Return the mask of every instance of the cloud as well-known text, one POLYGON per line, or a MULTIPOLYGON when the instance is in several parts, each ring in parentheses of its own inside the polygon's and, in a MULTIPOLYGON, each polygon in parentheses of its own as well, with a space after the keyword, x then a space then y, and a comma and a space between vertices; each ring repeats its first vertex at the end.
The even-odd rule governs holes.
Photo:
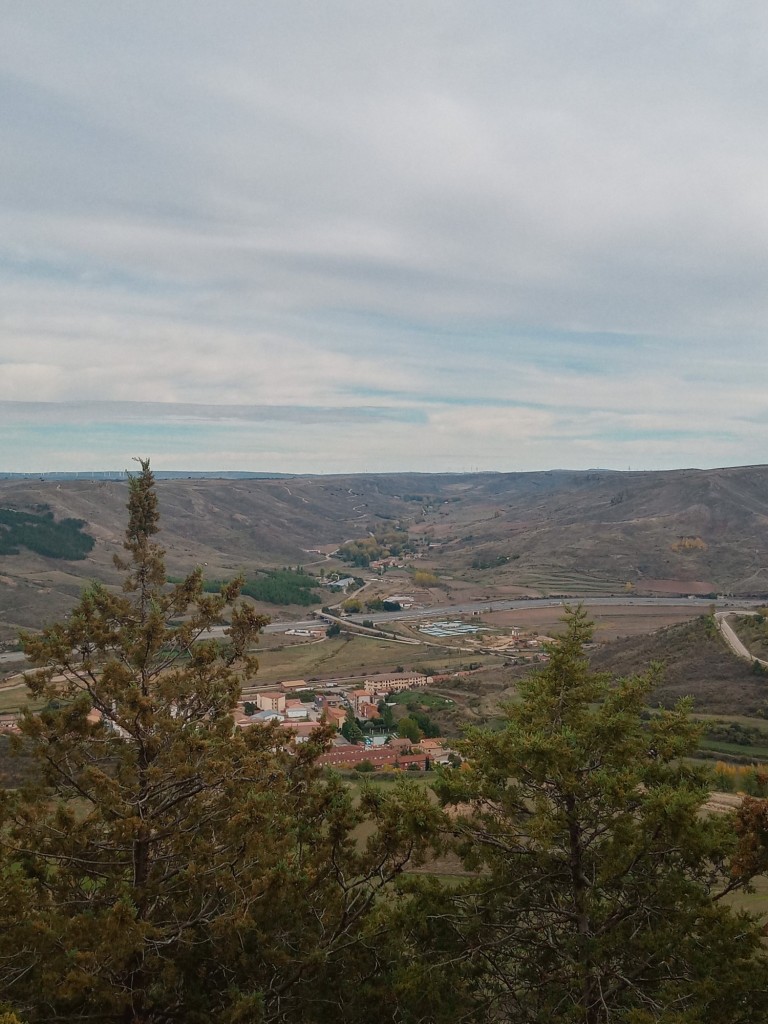
POLYGON ((59 6, 11 0, 0 40, 0 88, 8 131, 0 161, 0 402, 41 401, 21 421, 10 404, 1 407, 14 432, 14 467, 31 458, 42 468, 112 465, 107 441, 125 451, 142 422, 164 433, 166 455, 258 469, 462 468, 474 459, 486 468, 645 463, 760 461, 767 442, 765 345, 768 326, 768 142, 765 138, 768 14, 763 4, 702 0, 676 9, 652 0, 472 4, 287 0, 278 5, 182 3, 114 5, 78 0, 59 6), (110 407, 116 431, 98 441, 86 431, 95 403, 137 403, 110 407), (338 423, 346 436, 336 451, 311 424, 338 423), (32 428, 55 423, 74 431, 49 442, 32 428), (258 421, 234 407, 260 409, 258 421))

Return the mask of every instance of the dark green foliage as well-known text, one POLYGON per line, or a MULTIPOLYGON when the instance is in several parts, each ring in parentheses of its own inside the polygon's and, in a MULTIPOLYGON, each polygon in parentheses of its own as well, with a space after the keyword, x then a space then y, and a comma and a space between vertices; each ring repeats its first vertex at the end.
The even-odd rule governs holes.
POLYGON ((377 705, 377 709, 381 717, 382 724, 388 729, 392 729, 395 725, 395 721, 393 712, 386 699, 382 699, 377 705))
POLYGON ((341 631, 341 626, 338 622, 333 622, 327 627, 326 632, 326 636, 330 638, 340 635, 341 631))
POLYGON ((318 584, 315 579, 302 573, 285 570, 276 570, 251 580, 247 580, 242 589, 243 594, 255 600, 278 605, 289 604, 308 606, 320 603, 321 597, 313 588, 318 584))
POLYGON ((364 737, 364 735, 357 721, 351 708, 348 708, 346 715, 346 719, 341 728, 341 734, 349 743, 356 744, 360 743, 364 737))
POLYGON ((398 736, 409 739, 415 744, 424 736, 418 724, 413 717, 407 716, 402 718, 398 722, 398 736))
POLYGON ((19 787, 31 782, 39 776, 39 766, 28 750, 13 737, 0 732, 0 789, 6 788, 11 789, 19 787))
MULTIPOLYGON (((141 474, 131 480, 121 594, 93 584, 64 622, 24 638, 27 652, 38 667, 29 677, 30 690, 45 709, 22 720, 24 749, 33 757, 38 776, 25 789, 0 794, 0 1012, 11 1007, 26 1024, 91 1021, 100 1024, 323 1024, 364 1019, 374 1024, 393 1020, 393 1006, 410 997, 400 969, 382 891, 429 843, 439 814, 419 787, 403 785, 387 794, 364 791, 357 806, 338 777, 324 777, 314 762, 332 733, 328 728, 296 748, 278 725, 234 729, 232 715, 243 679, 256 669, 246 652, 265 620, 238 602, 238 580, 212 595, 204 592, 200 571, 168 588, 162 549, 151 539, 157 530, 157 500, 148 463, 143 462, 141 474), (210 639, 208 630, 227 612, 231 624, 223 641, 210 639), (369 840, 357 842, 357 831, 364 823, 369 840)), ((414 1020, 405 1007, 398 1019, 414 1020)))
POLYGON ((703 728, 703 735, 708 739, 745 746, 768 746, 768 729, 764 730, 753 726, 746 726, 740 723, 719 720, 714 722, 710 721, 705 722, 703 728))
POLYGON ((27 512, 4 508, 0 510, 0 555, 16 555, 22 546, 42 556, 58 559, 83 560, 94 547, 95 539, 82 531, 86 524, 84 520, 68 518, 56 522, 51 512, 45 508, 41 511, 27 512))
POLYGON ((471 567, 475 569, 484 569, 500 567, 510 561, 510 556, 503 554, 494 555, 492 554, 486 554, 482 555, 478 555, 472 560, 471 567))
MULTIPOLYGON (((321 597, 313 588, 317 586, 317 579, 307 575, 300 570, 282 569, 266 571, 258 576, 244 580, 240 593, 257 601, 278 605, 292 605, 309 606, 321 603, 321 597)), ((218 593, 221 588, 221 581, 206 581, 203 586, 206 593, 218 593)), ((177 582, 172 577, 172 582, 177 582)))
POLYGON ((496 734, 474 728, 460 748, 470 767, 444 770, 438 788, 444 800, 464 808, 454 820, 455 849, 477 877, 438 898, 432 890, 426 901, 434 924, 429 942, 438 958, 456 963, 488 1002, 483 1020, 533 1024, 706 1024, 747 1024, 768 1019, 768 964, 757 921, 724 906, 720 899, 768 868, 768 804, 746 802, 736 817, 701 812, 708 793, 708 773, 685 760, 696 748, 699 732, 686 703, 643 720, 642 711, 655 681, 652 674, 613 684, 608 677, 590 672, 585 650, 593 631, 581 608, 567 615, 565 634, 544 670, 520 682, 520 702, 507 707, 504 728, 496 734))
POLYGON ((409 710, 409 717, 414 720, 425 738, 434 738, 440 736, 441 732, 439 725, 432 720, 429 715, 422 711, 414 708, 409 710))

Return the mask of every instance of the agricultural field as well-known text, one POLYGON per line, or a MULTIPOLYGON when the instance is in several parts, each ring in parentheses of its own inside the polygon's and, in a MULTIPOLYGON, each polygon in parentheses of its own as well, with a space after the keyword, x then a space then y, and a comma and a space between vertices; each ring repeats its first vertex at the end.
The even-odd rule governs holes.
POLYGON ((699 749, 703 751, 709 751, 737 758, 741 761, 758 762, 768 762, 768 742, 764 744, 747 745, 724 741, 710 739, 704 735, 699 744, 699 749))
MULTIPOLYGON (((592 605, 587 598, 583 603, 595 625, 595 642, 604 643, 627 637, 646 635, 667 626, 690 621, 701 614, 701 610, 683 602, 678 606, 617 605, 613 606, 592 605)), ((483 613, 481 622, 489 627, 506 628, 517 626, 526 632, 543 634, 553 636, 560 632, 563 613, 563 607, 534 606, 529 608, 483 613)))
POLYGON ((16 711, 28 702, 29 694, 25 683, 22 681, 16 682, 15 680, 9 685, 4 685, 0 686, 0 713, 16 711))
POLYGON ((412 704, 416 704, 425 710, 430 712, 448 709, 454 704, 453 700, 437 693, 426 690, 416 690, 390 694, 387 699, 389 703, 407 706, 412 704))
POLYGON ((518 576, 518 583, 544 596, 553 595, 576 595, 583 596, 590 595, 623 594, 626 589, 626 581, 617 577, 574 571, 563 571, 556 568, 541 567, 541 569, 524 572, 518 576))
MULTIPOLYGON (((457 671, 467 666, 468 658, 467 653, 452 651, 448 648, 418 647, 361 635, 343 633, 319 643, 275 647, 258 651, 259 669, 255 683, 269 683, 289 678, 354 678, 380 671, 414 670, 426 673, 457 671)), ((487 658, 491 662, 499 659, 487 658)))

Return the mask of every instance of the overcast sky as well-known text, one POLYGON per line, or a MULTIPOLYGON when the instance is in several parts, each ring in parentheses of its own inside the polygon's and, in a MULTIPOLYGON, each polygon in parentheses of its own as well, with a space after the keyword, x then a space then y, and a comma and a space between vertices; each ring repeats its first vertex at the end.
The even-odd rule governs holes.
POLYGON ((145 2, 3 0, 0 47, 0 470, 119 469, 147 453, 157 468, 275 470, 300 472, 706 466, 768 462, 768 5, 763 2, 619 0, 402 0, 149 0, 145 2))

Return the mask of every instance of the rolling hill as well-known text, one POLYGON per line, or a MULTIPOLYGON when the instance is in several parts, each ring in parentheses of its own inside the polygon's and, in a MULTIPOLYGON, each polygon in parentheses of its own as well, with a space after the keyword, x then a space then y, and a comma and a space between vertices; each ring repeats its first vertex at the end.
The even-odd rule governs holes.
MULTIPOLYGON (((326 553, 344 541, 402 525, 417 542, 421 563, 458 578, 477 581, 501 594, 517 587, 531 593, 705 593, 716 591, 743 595, 768 594, 768 466, 707 470, 681 470, 664 472, 562 471, 527 473, 353 475, 272 479, 170 479, 157 482, 169 572, 178 574, 204 562, 207 574, 216 579, 242 569, 286 565, 323 566, 326 553)), ((112 558, 122 542, 127 487, 121 480, 0 480, 0 508, 26 512, 46 505, 57 519, 84 520, 84 532, 96 540, 93 549, 82 560, 52 559, 21 547, 17 554, 0 554, 0 638, 11 635, 18 626, 34 626, 63 614, 87 578, 116 581, 112 558)))

